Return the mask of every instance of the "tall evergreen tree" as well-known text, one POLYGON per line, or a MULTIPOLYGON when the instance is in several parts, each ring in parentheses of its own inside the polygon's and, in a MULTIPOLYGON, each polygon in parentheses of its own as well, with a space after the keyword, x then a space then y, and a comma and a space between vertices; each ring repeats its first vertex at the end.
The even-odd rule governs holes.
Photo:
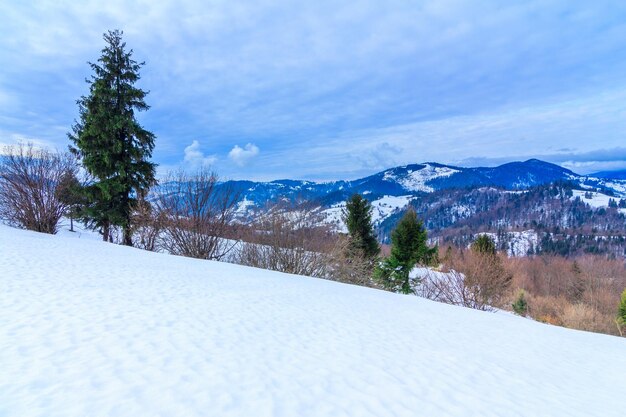
POLYGON ((142 127, 135 118, 135 112, 150 109, 144 100, 146 92, 134 86, 140 78, 139 71, 144 64, 132 60, 133 50, 127 51, 120 30, 113 30, 103 35, 106 45, 97 63, 89 63, 94 73, 87 81, 90 87, 89 95, 81 97, 78 101, 80 117, 68 135, 73 144, 70 148, 80 159, 87 172, 93 177, 93 181, 84 188, 88 203, 81 216, 103 232, 103 240, 110 240, 110 227, 115 225, 123 228, 123 244, 132 245, 131 227, 130 222, 132 211, 136 204, 136 195, 148 189, 155 179, 155 164, 149 161, 154 147, 154 134, 142 127))
POLYGON ((358 194, 354 194, 346 203, 346 207, 343 213, 343 220, 347 227, 350 240, 349 248, 352 256, 362 256, 368 258, 374 258, 380 253, 380 247, 376 238, 372 222, 372 208, 370 202, 358 194))
POLYGON ((405 214, 391 234, 392 247, 390 256, 384 260, 380 266, 376 270, 375 275, 379 283, 387 289, 407 294, 413 291, 409 275, 410 272, 416 264, 420 264, 424 265, 431 264, 436 258, 437 248, 428 246, 427 241, 427 232, 423 224, 418 218, 414 210, 409 209, 405 214))

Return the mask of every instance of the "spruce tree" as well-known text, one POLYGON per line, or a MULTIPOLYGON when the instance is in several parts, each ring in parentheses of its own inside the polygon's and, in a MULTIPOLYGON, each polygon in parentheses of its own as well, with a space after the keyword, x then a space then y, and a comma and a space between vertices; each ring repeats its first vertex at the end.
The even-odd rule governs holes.
POLYGON ((155 180, 155 164, 149 161, 154 147, 154 134, 142 127, 135 118, 135 112, 150 109, 144 100, 146 92, 134 86, 140 78, 139 71, 144 64, 132 60, 133 50, 127 51, 121 31, 117 30, 103 34, 106 44, 97 63, 89 63, 94 73, 88 81, 90 95, 81 97, 78 101, 80 117, 68 135, 73 144, 69 149, 78 156, 87 172, 93 177, 93 181, 84 188, 88 203, 81 216, 93 226, 101 229, 104 240, 110 240, 110 227, 114 225, 123 228, 123 244, 132 245, 131 226, 130 222, 132 211, 136 204, 136 195, 145 192, 155 180))
POLYGON ((621 295, 620 306, 619 304, 618 311, 618 315, 617 319, 621 326, 626 326, 626 290, 625 288, 621 295))
POLYGON ((70 231, 74 232, 73 225, 73 221, 80 213, 81 209, 87 202, 83 195, 83 189, 74 171, 68 170, 62 176, 58 184, 55 192, 58 199, 67 206, 66 213, 70 220, 70 231))
POLYGON ((375 276, 380 284, 387 289, 407 294, 413 291, 409 275, 410 272, 417 264, 426 265, 433 263, 436 259, 437 247, 428 247, 427 238, 427 232, 422 222, 418 219, 414 210, 409 209, 405 214, 391 234, 392 247, 390 256, 384 260, 375 272, 375 276))
POLYGON ((380 253, 380 247, 375 235, 374 228, 372 224, 372 208, 370 202, 358 194, 354 194, 346 203, 346 207, 343 213, 343 220, 347 227, 350 240, 349 245, 350 257, 359 256, 367 258, 374 258, 380 253))
POLYGON ((478 253, 483 254, 492 255, 496 256, 496 245, 493 239, 490 236, 482 234, 471 244, 471 249, 478 253))

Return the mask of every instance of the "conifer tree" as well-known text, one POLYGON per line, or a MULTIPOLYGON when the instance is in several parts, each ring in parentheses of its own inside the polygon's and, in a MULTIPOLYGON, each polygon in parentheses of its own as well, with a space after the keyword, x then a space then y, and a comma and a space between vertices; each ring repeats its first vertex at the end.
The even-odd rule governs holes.
POLYGON ((410 280, 409 274, 413 267, 417 264, 425 265, 430 264, 436 259, 437 248, 428 246, 427 241, 427 232, 423 225, 422 221, 418 220, 414 210, 409 209, 405 214, 391 234, 392 247, 390 256, 384 260, 375 272, 375 276, 380 284, 387 289, 407 294, 413 291, 410 280))
POLYGON ((64 173, 59 182, 56 189, 56 195, 59 200, 67 206, 66 213, 70 220, 70 231, 74 232, 73 225, 73 221, 80 213, 81 209, 87 202, 84 196, 82 187, 74 171, 69 170, 64 173))
POLYGON ((626 326, 626 290, 625 288, 621 295, 621 298, 620 303, 618 309, 618 314, 616 320, 617 325, 621 335, 623 335, 622 328, 626 326))
POLYGON ((492 255, 496 255, 496 245, 493 239, 489 235, 481 235, 472 243, 471 248, 476 252, 482 254, 492 255))
POLYGON ((380 247, 375 235, 374 229, 372 223, 372 208, 370 202, 358 194, 354 194, 346 203, 346 207, 343 213, 343 220, 347 227, 350 240, 349 244, 350 256, 361 256, 367 258, 374 258, 380 253, 380 247))
POLYGON ((114 225, 123 228, 123 244, 132 245, 131 226, 130 221, 137 194, 145 191, 155 180, 155 164, 149 161, 154 147, 154 134, 142 127, 135 118, 135 112, 144 111, 150 107, 143 101, 147 93, 134 85, 140 79, 139 70, 144 64, 132 60, 133 50, 127 51, 121 31, 116 30, 103 34, 106 45, 97 63, 89 63, 94 73, 87 81, 89 85, 89 95, 81 97, 78 101, 80 117, 68 135, 72 143, 70 150, 78 156, 87 172, 93 177, 93 181, 84 188, 88 203, 81 216, 93 226, 101 229, 104 240, 110 240, 110 227, 114 225))

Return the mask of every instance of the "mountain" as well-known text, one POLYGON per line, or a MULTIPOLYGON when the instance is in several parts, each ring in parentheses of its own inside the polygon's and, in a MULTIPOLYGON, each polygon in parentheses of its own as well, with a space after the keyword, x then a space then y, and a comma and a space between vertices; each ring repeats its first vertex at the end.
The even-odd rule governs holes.
POLYGON ((229 181, 221 185, 236 190, 240 197, 239 213, 244 216, 251 211, 262 209, 268 205, 282 200, 293 203, 299 201, 311 201, 326 208, 332 208, 343 202, 351 195, 355 193, 365 194, 370 201, 376 201, 385 197, 395 197, 418 196, 438 191, 456 189, 470 189, 482 187, 494 187, 509 191, 522 190, 556 182, 569 182, 582 189, 596 190, 618 197, 626 197, 626 180, 600 178, 579 175, 560 166, 535 159, 531 159, 523 162, 513 162, 495 167, 478 167, 472 168, 452 166, 431 162, 396 167, 356 180, 344 180, 329 182, 317 182, 293 180, 280 180, 268 182, 238 181, 229 181))
POLYGON ((618 170, 614 171, 603 171, 590 175, 593 177, 607 179, 609 179, 626 180, 626 170, 618 170))
POLYGON ((491 313, 439 303, 421 298, 290 274, 150 252, 97 241, 27 232, 0 225, 0 352, 0 416, 42 416, 226 416, 237 417, 262 416, 483 416, 623 416, 624 408, 625 339, 547 325, 504 312, 491 313))

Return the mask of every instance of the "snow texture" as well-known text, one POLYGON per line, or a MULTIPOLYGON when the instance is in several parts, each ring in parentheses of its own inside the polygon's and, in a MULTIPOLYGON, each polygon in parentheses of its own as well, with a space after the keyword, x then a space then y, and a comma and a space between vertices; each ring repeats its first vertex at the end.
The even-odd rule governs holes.
POLYGON ((397 177, 391 170, 384 173, 383 180, 390 181, 396 181, 406 189, 406 190, 416 192, 432 192, 435 190, 430 186, 426 184, 435 178, 448 177, 461 171, 444 166, 434 166, 430 164, 425 164, 423 168, 416 170, 408 170, 406 175, 404 175, 397 177))
POLYGON ((493 314, 437 303, 432 301, 333 282, 215 262, 152 253, 91 240, 46 235, 0 227, 0 416, 92 417, 183 416, 299 416, 623 416, 626 339, 554 327, 507 314, 493 314))

